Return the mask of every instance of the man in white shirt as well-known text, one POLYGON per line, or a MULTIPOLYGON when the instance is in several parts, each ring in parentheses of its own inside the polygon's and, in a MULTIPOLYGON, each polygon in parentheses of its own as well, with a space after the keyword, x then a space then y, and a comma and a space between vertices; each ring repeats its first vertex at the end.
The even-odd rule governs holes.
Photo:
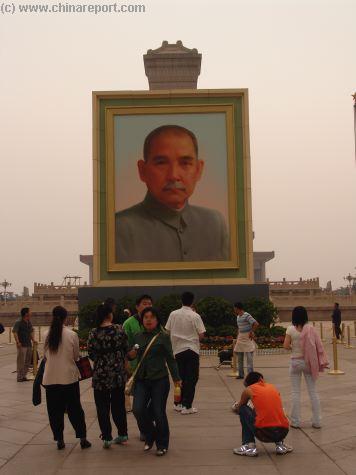
POLYGON ((175 409, 183 414, 193 414, 199 412, 192 405, 195 393, 195 389, 199 376, 199 359, 200 341, 203 337, 206 330, 201 318, 192 308, 194 300, 194 294, 190 292, 184 292, 181 297, 183 306, 181 308, 172 312, 169 317, 165 328, 170 334, 174 354, 178 365, 179 373, 182 383, 182 395, 180 404, 175 404, 175 409))

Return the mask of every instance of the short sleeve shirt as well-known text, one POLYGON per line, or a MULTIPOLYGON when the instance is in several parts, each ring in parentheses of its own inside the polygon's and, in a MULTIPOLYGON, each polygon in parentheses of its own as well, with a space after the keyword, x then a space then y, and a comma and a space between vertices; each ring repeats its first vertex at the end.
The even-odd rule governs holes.
POLYGON ((172 312, 169 317, 165 328, 170 332, 170 334, 174 355, 187 350, 191 350, 198 354, 199 354, 200 347, 199 334, 204 333, 206 330, 200 315, 193 311, 190 307, 182 306, 182 308, 172 312))
POLYGON ((31 347, 32 345, 31 339, 31 335, 33 331, 32 323, 21 318, 16 321, 13 327, 13 333, 17 333, 19 341, 23 347, 31 347))
POLYGON ((237 324, 239 333, 249 333, 252 329, 253 324, 258 322, 249 314, 250 313, 244 312, 244 314, 240 316, 237 316, 237 324))
POLYGON ((291 342, 292 350, 291 357, 294 358, 303 358, 303 355, 300 343, 300 339, 301 333, 296 329, 294 325, 292 325, 287 328, 286 335, 289 335, 291 338, 291 342))

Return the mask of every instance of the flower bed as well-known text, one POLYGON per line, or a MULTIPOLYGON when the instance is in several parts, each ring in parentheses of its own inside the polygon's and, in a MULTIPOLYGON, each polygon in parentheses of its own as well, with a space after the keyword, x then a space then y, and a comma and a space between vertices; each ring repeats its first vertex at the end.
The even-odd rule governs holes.
MULTIPOLYGON (((201 342, 201 351, 215 350, 219 350, 218 351, 232 348, 234 337, 232 336, 223 337, 219 336, 212 336, 204 338, 201 342)), ((279 348, 283 348, 284 336, 258 336, 255 340, 256 344, 259 349, 279 348)))
MULTIPOLYGON (((201 342, 201 348, 202 352, 210 352, 214 350, 218 351, 223 350, 231 349, 233 346, 233 341, 235 337, 231 336, 209 336, 204 338, 201 342)), ((258 349, 270 349, 283 348, 284 336, 256 336, 255 341, 258 349)), ((87 342, 86 338, 79 338, 80 351, 84 353, 87 349, 87 342)))

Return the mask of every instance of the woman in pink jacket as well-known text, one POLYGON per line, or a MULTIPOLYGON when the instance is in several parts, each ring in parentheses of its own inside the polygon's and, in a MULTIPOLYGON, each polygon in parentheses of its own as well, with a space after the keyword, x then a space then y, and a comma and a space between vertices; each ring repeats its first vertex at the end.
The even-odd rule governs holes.
POLYGON ((299 428, 301 420, 300 417, 301 384, 302 374, 304 376, 312 407, 312 427, 319 429, 321 426, 321 416, 319 396, 316 390, 316 380, 320 372, 324 370, 328 365, 327 358, 320 339, 313 326, 308 324, 308 317, 307 310, 301 306, 293 308, 292 317, 292 325, 288 327, 284 343, 284 348, 291 349, 290 376, 291 380, 292 392, 291 427, 299 428))

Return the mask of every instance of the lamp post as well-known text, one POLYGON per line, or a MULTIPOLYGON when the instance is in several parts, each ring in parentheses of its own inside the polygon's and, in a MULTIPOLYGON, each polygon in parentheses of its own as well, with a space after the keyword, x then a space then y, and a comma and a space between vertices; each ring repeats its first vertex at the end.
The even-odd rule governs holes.
POLYGON ((352 294, 352 290, 354 285, 356 281, 356 276, 352 276, 349 272, 348 276, 344 277, 344 281, 345 279, 348 283, 347 287, 348 285, 349 295, 351 299, 352 294))
POLYGON ((6 282, 6 278, 4 281, 0 283, 0 286, 5 290, 2 292, 4 296, 4 303, 6 306, 7 297, 8 295, 7 288, 11 286, 12 284, 7 281, 6 282))

